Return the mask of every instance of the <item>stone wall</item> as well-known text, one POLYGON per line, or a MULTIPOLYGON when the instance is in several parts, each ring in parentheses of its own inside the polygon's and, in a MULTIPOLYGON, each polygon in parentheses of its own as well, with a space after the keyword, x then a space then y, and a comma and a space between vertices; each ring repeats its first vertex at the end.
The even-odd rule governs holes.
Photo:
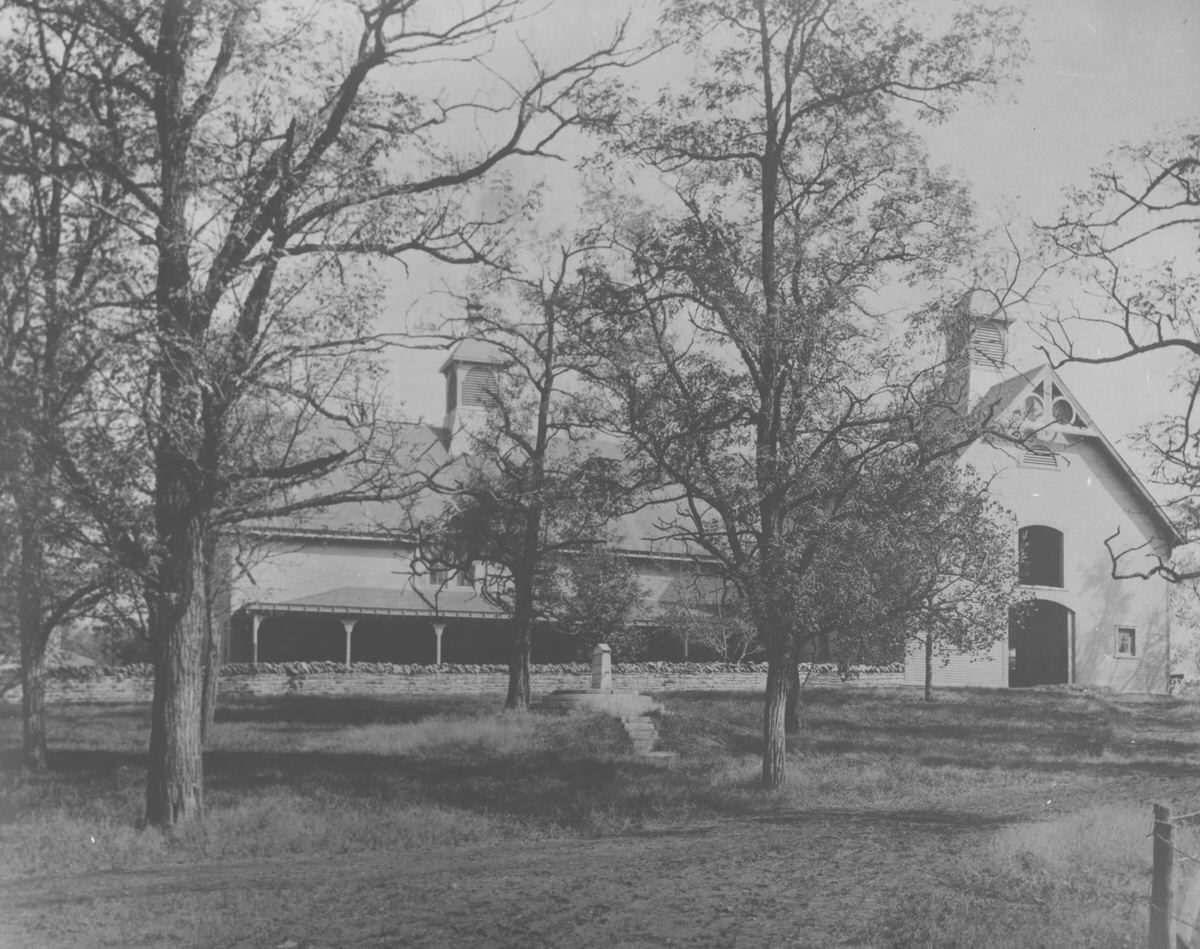
MULTIPOLYGON (((220 687, 221 696, 338 695, 388 695, 454 693, 504 693, 507 688, 507 669, 503 666, 353 664, 348 671, 343 664, 319 662, 275 664, 232 664, 223 666, 220 687)), ((650 662, 613 664, 614 688, 638 691, 764 691, 767 667, 759 662, 739 664, 650 662)), ((91 667, 52 668, 47 675, 47 703, 111 702, 116 703, 149 702, 152 696, 152 674, 149 666, 91 667)), ((833 664, 815 664, 807 674, 806 687, 897 686, 903 683, 903 666, 854 667, 841 673, 833 664)), ((534 665, 530 672, 533 693, 590 687, 590 666, 578 665, 534 665)), ((19 704, 22 691, 13 670, 0 670, 0 701, 19 704)))

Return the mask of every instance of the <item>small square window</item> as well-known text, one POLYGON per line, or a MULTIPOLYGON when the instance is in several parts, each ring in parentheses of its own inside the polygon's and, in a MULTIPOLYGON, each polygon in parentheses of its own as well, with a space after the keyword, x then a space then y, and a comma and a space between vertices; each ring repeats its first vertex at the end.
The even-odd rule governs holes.
POLYGON ((1119 656, 1130 657, 1136 657, 1136 629, 1132 627, 1126 627, 1122 626, 1117 628, 1116 654, 1119 656))
POLYGON ((429 585, 437 587, 442 587, 446 585, 449 579, 449 570, 445 568, 436 568, 430 570, 428 574, 429 580, 429 585))
POLYGON ((456 585, 459 587, 472 587, 475 582, 475 571, 474 564, 470 564, 459 569, 456 573, 456 585))

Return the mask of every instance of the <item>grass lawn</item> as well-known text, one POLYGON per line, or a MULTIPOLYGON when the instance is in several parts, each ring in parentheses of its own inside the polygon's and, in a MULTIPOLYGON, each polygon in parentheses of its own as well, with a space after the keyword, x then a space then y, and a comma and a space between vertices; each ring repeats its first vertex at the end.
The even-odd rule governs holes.
MULTIPOLYGON (((1179 812, 1200 810, 1200 702, 1180 699, 1117 697, 1058 690, 944 692, 929 706, 912 690, 845 689, 808 692, 804 735, 792 743, 789 785, 770 795, 757 790, 761 698, 753 695, 665 694, 660 746, 680 754, 670 765, 633 757, 618 723, 601 716, 503 715, 494 696, 244 700, 221 708, 206 768, 206 821, 171 838, 139 829, 150 710, 141 706, 65 706, 50 709, 51 768, 45 776, 19 770, 20 711, 0 710, 0 946, 245 946, 302 949, 337 946, 654 946, 1107 947, 1144 945, 1150 880, 1150 804, 1163 801, 1179 812)), ((1178 842, 1200 856, 1200 835, 1178 842)))

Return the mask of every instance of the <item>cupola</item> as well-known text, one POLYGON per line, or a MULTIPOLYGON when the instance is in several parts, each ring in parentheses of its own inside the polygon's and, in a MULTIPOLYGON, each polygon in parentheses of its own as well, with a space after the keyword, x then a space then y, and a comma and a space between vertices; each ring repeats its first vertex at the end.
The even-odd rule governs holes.
POLYGON ((1001 307, 991 308, 979 305, 989 299, 980 291, 967 291, 943 322, 946 344, 945 374, 947 391, 952 401, 968 409, 977 406, 981 398, 1011 372, 1007 361, 1009 346, 1009 326, 1011 319, 1001 307))
POLYGON ((470 438, 484 429, 490 413, 497 407, 500 394, 499 368, 504 364, 503 352, 495 345, 470 336, 456 343, 440 370, 445 377, 446 406, 444 426, 447 430, 451 454, 457 454, 470 449, 470 438))

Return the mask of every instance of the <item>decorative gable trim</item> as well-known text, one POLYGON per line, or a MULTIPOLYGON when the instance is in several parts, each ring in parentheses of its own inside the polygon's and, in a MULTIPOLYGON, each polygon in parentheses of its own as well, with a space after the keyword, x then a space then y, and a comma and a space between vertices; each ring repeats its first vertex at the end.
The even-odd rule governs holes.
POLYGON ((1097 434, 1094 425, 1075 399, 1070 395, 1049 366, 1032 375, 1017 402, 1014 412, 1019 416, 1021 429, 1054 434, 1089 435, 1097 434))
MULTIPOLYGON (((1054 369, 1048 364, 1016 375, 996 385, 984 396, 983 404, 989 404, 996 418, 1015 417, 1026 432, 1042 441, 1064 442, 1079 436, 1095 438, 1145 504, 1145 512, 1158 522, 1165 540, 1173 547, 1182 546, 1187 540, 1115 447, 1100 430, 1054 369), (1071 416, 1061 407, 1059 419, 1052 413, 1056 401, 1073 410, 1071 416), (1030 396, 1041 400, 1037 407, 1029 405, 1030 396), (1022 379, 1027 383, 1016 389, 1012 383, 1022 379)), ((1025 466, 1023 457, 1017 464, 1025 466)), ((1036 462, 1029 467, 1040 467, 1036 462)))

